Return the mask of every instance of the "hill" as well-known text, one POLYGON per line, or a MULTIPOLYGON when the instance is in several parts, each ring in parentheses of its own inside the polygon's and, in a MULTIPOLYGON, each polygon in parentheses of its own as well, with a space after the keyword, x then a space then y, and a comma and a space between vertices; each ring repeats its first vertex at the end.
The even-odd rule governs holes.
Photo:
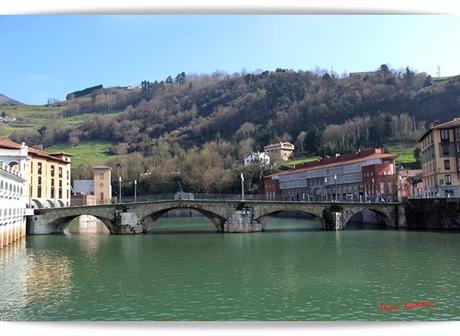
POLYGON ((5 105, 14 105, 21 104, 20 102, 6 96, 0 93, 0 106, 5 105))
MULTIPOLYGON (((242 156, 252 150, 261 150, 267 143, 283 140, 295 142, 297 157, 302 158, 328 155, 376 146, 384 146, 392 152, 401 153, 401 159, 406 164, 416 165, 416 158, 412 154, 416 139, 433 123, 449 120, 459 115, 460 77, 434 79, 424 73, 417 73, 411 69, 395 70, 383 65, 375 71, 357 75, 340 77, 326 72, 293 71, 285 69, 249 74, 232 74, 219 73, 198 76, 182 73, 159 82, 142 81, 140 88, 119 87, 113 88, 92 87, 69 94, 67 101, 55 106, 36 108, 24 115, 22 122, 26 125, 29 118, 34 120, 28 128, 12 131, 11 135, 16 141, 24 140, 32 144, 69 146, 69 152, 88 140, 109 144, 103 157, 110 158, 115 173, 134 179, 145 175, 145 192, 171 191, 175 187, 173 171, 185 172, 180 177, 186 187, 193 191, 218 192, 239 190, 238 172, 244 170, 241 165, 242 156)), ((247 187, 257 192, 261 179, 261 171, 247 171, 255 184, 247 187)), ((16 115, 21 115, 19 106, 16 115)))

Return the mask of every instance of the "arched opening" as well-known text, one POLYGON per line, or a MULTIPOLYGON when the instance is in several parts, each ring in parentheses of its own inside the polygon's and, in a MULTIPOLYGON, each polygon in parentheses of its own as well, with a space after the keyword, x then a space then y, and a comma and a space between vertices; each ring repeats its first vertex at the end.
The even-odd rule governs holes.
POLYGON ((387 216, 379 211, 369 209, 365 209, 352 215, 344 224, 344 230, 369 229, 385 229, 387 226, 387 216))
POLYGON ((65 235, 66 234, 78 234, 82 235, 95 234, 110 234, 110 232, 106 225, 101 220, 96 217, 88 215, 83 215, 74 218, 70 220, 70 221, 63 231, 65 235))
POLYGON ((46 207, 49 208, 54 208, 55 206, 55 204, 53 200, 47 200, 46 203, 46 207))
POLYGON ((45 205, 42 203, 43 202, 37 199, 31 199, 31 204, 32 208, 39 209, 45 208, 45 205))
POLYGON ((20 171, 20 167, 18 162, 14 161, 13 161, 8 164, 9 168, 10 166, 11 171, 19 172, 20 171))
POLYGON ((259 218, 263 225, 264 231, 269 232, 292 231, 318 231, 322 229, 322 219, 315 215, 307 212, 301 211, 289 211, 279 210, 266 214, 259 218))
POLYGON ((202 209, 189 207, 179 207, 166 209, 153 213, 147 216, 142 220, 142 224, 146 233, 153 233, 157 234, 162 233, 214 233, 221 230, 220 226, 222 225, 225 219, 216 214, 202 209))

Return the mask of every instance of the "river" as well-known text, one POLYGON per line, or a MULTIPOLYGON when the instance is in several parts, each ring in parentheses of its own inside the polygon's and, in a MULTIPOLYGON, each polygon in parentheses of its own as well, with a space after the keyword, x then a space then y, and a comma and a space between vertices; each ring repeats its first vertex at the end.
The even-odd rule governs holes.
POLYGON ((0 320, 166 320, 172 321, 195 320, 257 320, 456 320, 460 319, 460 235, 455 233, 378 230, 354 230, 339 232, 319 231, 316 223, 305 219, 274 218, 270 220, 267 232, 244 234, 218 234, 208 220, 201 218, 162 218, 155 225, 153 234, 122 236, 104 234, 100 229, 81 232, 77 229, 62 235, 32 236, 0 250, 0 320))

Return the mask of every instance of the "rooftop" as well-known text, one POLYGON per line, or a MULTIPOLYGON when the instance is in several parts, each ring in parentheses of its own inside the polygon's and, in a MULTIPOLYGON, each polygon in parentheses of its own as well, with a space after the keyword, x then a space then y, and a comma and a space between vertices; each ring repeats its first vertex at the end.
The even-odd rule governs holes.
POLYGON ((449 128, 456 127, 460 126, 460 118, 454 118, 453 120, 440 124, 434 126, 429 129, 420 137, 419 141, 420 141, 428 134, 434 129, 444 129, 449 128))
MULTIPOLYGON (((54 156, 46 151, 38 149, 32 147, 28 147, 28 154, 34 156, 40 157, 64 163, 70 163, 68 162, 63 160, 58 157, 54 156)), ((13 149, 21 149, 22 145, 11 140, 7 138, 2 138, 4 139, 0 139, 0 148, 13 149)))
POLYGON ((347 164, 351 164, 374 159, 394 159, 396 155, 384 153, 384 150, 381 148, 376 148, 367 150, 355 152, 356 153, 338 154, 333 157, 325 158, 305 163, 295 168, 284 171, 267 176, 289 175, 289 174, 332 167, 339 166, 347 164))
POLYGON ((293 148, 294 146, 294 145, 288 142, 280 142, 278 143, 270 144, 264 147, 264 149, 267 148, 271 148, 284 147, 288 147, 293 148))

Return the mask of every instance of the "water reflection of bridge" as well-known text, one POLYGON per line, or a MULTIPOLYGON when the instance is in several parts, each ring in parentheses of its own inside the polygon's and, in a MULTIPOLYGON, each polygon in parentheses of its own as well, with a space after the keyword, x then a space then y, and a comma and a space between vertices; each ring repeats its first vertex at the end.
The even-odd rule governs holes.
POLYGON ((112 234, 130 234, 146 232, 148 224, 153 222, 169 211, 175 209, 193 209, 207 217, 215 226, 218 232, 255 232, 264 230, 268 216, 286 211, 307 213, 320 221, 322 230, 342 230, 351 219, 367 211, 374 212, 387 227, 405 227, 404 209, 400 203, 369 203, 347 202, 322 202, 280 201, 253 199, 238 200, 236 196, 223 195, 220 199, 216 197, 212 199, 197 195, 191 200, 169 198, 164 195, 156 195, 148 199, 139 197, 136 203, 125 199, 123 203, 102 205, 46 209, 36 209, 34 215, 28 218, 28 234, 45 234, 62 232, 71 220, 84 215, 93 216, 102 221, 112 234))

